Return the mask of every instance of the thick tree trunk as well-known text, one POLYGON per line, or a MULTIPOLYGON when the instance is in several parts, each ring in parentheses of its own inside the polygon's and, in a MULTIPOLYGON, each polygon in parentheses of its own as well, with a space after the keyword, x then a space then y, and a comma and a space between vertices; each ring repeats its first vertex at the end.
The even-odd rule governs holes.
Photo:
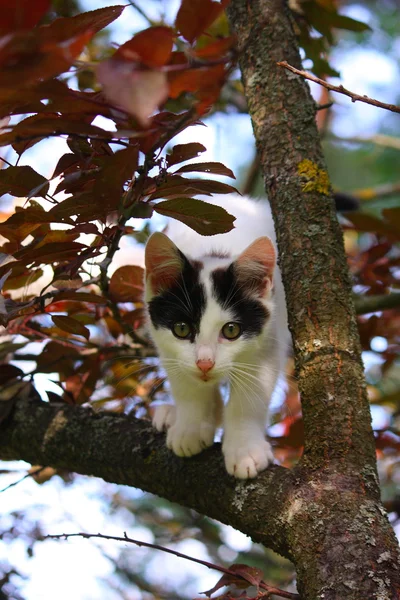
POLYGON ((315 122, 315 108, 307 82, 276 65, 281 60, 300 68, 300 59, 288 8, 282 0, 231 0, 228 10, 229 20, 238 40, 239 61, 262 170, 276 225, 281 267, 287 294, 290 327, 294 342, 296 366, 302 400, 305 434, 305 452, 301 462, 302 478, 291 505, 290 545, 298 572, 299 589, 304 599, 347 599, 376 598, 387 600, 400 597, 399 553, 397 543, 379 503, 379 486, 376 472, 375 449, 354 310, 341 233, 332 202, 330 185, 315 122))

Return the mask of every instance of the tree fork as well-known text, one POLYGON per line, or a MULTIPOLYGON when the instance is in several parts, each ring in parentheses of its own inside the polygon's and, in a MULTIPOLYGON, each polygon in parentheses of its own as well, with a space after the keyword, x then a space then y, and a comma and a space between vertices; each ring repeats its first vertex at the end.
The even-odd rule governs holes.
POLYGON ((305 452, 299 467, 302 474, 301 482, 290 505, 289 545, 297 568, 299 589, 304 600, 320 598, 326 600, 377 598, 384 600, 400 599, 400 570, 398 545, 379 500, 379 488, 376 470, 375 447, 363 372, 360 347, 341 230, 336 217, 330 184, 315 121, 316 108, 306 82, 278 66, 279 61, 286 61, 298 68, 301 64, 289 9, 282 0, 231 0, 227 10, 231 27, 237 38, 239 62, 262 171, 276 226, 281 268, 287 296, 290 329, 293 337, 297 372, 301 394, 305 433, 305 452))

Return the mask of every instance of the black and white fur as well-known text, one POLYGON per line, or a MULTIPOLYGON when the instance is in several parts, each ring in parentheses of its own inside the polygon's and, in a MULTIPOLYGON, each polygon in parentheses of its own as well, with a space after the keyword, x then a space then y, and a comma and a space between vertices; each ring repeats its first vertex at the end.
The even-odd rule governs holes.
POLYGON ((227 471, 239 479, 252 478, 274 461, 271 447, 265 438, 269 403, 279 375, 283 371, 288 341, 285 296, 275 256, 275 233, 269 205, 266 201, 255 201, 235 194, 211 199, 236 217, 235 228, 226 234, 203 237, 175 219, 169 222, 166 235, 158 233, 152 235, 146 248, 146 298, 150 331, 169 379, 174 405, 157 407, 152 421, 157 430, 167 429, 167 445, 178 456, 189 457, 212 445, 221 414, 224 430, 222 447, 227 471), (235 340, 225 339, 221 332, 225 323, 240 324, 241 335, 235 340), (191 330, 190 338, 178 339, 172 331, 174 323, 189 323, 191 330), (229 381, 230 395, 226 406, 222 406, 219 385, 225 381, 229 381), (198 366, 211 363, 213 367, 205 373, 198 366))

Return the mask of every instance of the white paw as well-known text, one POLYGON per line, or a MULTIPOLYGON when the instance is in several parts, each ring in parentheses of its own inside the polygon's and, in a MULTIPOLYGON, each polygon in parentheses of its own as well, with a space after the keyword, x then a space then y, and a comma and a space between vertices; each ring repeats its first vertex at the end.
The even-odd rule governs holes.
POLYGON ((152 425, 160 432, 168 429, 172 426, 175 421, 176 417, 176 406, 172 405, 163 404, 163 405, 156 406, 154 412, 152 420, 152 425))
POLYGON ((177 456, 184 457, 189 457, 199 453, 206 448, 213 444, 215 432, 215 425, 209 422, 204 421, 197 423, 176 423, 168 429, 167 438, 167 445, 177 456))
POLYGON ((240 479, 254 478, 270 464, 274 463, 274 458, 270 444, 266 440, 262 439, 257 441, 251 441, 239 444, 238 441, 223 444, 223 452, 228 473, 240 479))

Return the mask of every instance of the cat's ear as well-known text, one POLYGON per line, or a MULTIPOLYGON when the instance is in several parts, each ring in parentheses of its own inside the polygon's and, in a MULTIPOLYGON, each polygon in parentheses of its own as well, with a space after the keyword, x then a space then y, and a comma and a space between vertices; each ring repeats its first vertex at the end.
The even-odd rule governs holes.
POLYGON ((145 250, 145 257, 146 279, 151 286, 153 293, 160 293, 170 287, 175 283, 182 271, 184 264, 184 257, 175 244, 163 233, 157 232, 151 235, 147 243, 145 250))
POLYGON ((276 262, 276 252, 273 244, 270 238, 266 237, 260 237, 245 249, 235 261, 235 268, 240 285, 251 294, 256 294, 261 297, 266 295, 272 289, 273 283, 273 275, 276 262))

